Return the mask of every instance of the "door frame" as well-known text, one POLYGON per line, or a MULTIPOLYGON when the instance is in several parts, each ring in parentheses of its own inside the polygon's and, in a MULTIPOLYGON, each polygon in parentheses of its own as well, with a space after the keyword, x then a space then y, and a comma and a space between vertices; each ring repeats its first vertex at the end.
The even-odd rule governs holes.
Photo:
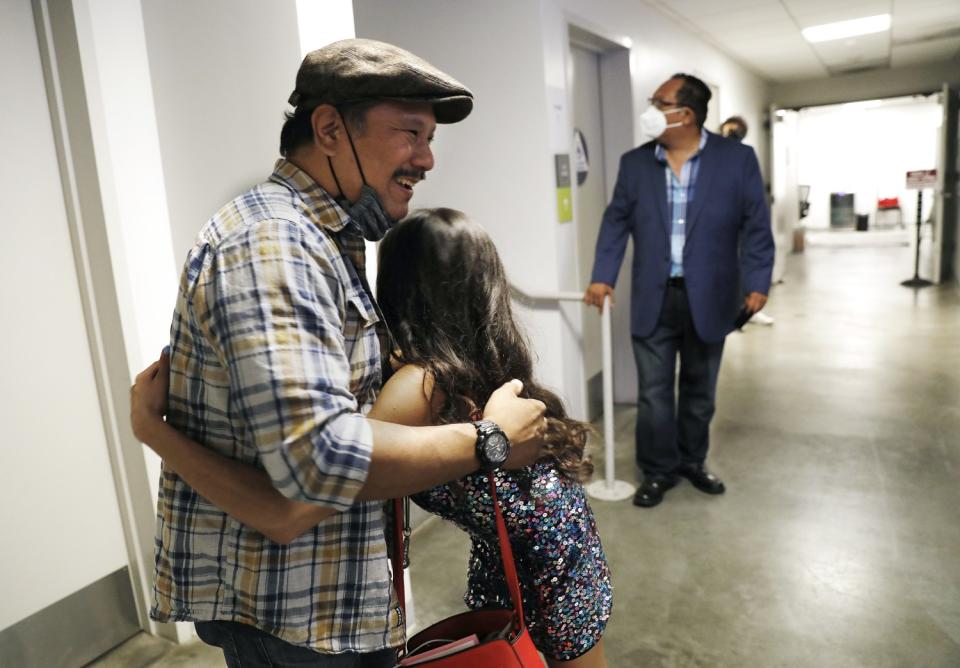
MULTIPOLYGON (((568 108, 572 111, 569 131, 572 137, 573 91, 569 76, 573 68, 570 46, 575 46, 598 53, 599 58, 600 96, 605 201, 609 202, 612 197, 621 156, 636 145, 635 122, 636 113, 632 42, 628 37, 613 35, 579 16, 566 13, 567 47, 564 51, 567 80, 568 108)), ((612 329, 614 401, 620 403, 634 403, 636 394, 636 382, 631 340, 629 334, 629 279, 623 280, 623 271, 629 271, 633 249, 628 247, 621 270, 619 308, 611 309, 612 329)), ((602 397, 602 371, 588 377, 584 368, 584 394, 588 413, 594 412, 597 402, 595 397, 602 397)), ((588 277, 581 277, 581 289, 585 289, 588 277)), ((574 251, 579 258, 580 250, 578 246, 574 251)))
POLYGON ((937 184, 935 189, 933 238, 938 241, 933 259, 933 280, 942 283, 957 279, 957 247, 960 224, 958 173, 960 158, 958 154, 958 123, 960 123, 960 93, 957 86, 945 82, 940 95, 942 114, 937 170, 937 184))
POLYGON ((152 593, 155 511, 142 444, 133 435, 128 422, 131 371, 124 343, 120 301, 111 258, 100 176, 94 148, 91 114, 81 66, 82 51, 91 39, 77 23, 78 0, 63 2, 31 0, 72 248, 109 457, 127 551, 129 576, 140 629, 173 641, 182 641, 182 636, 174 624, 156 624, 148 618, 152 593))

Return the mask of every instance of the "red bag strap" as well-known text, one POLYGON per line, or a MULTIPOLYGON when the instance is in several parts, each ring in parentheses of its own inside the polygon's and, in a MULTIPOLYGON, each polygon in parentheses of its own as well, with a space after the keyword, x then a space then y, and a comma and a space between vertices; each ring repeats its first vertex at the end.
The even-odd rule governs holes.
MULTIPOLYGON (((488 476, 491 497, 493 502, 499 544, 504 571, 508 588, 518 620, 519 628, 525 628, 521 592, 512 550, 506 526, 499 503, 495 476, 491 472, 488 476)), ((403 523, 404 519, 403 506, 403 499, 394 499, 394 508, 392 560, 394 584, 401 608, 405 611, 405 599, 403 579, 403 523)))
POLYGON ((491 472, 488 476, 490 489, 496 520, 501 555, 508 587, 518 618, 519 628, 524 628, 525 624, 522 603, 522 598, 511 545, 497 495, 497 489, 495 477, 491 472))
POLYGON ((393 535, 391 561, 393 570, 393 577, 395 589, 399 600, 399 604, 405 615, 405 593, 403 572, 404 554, 404 545, 403 541, 405 517, 404 509, 405 497, 392 499, 393 511, 393 535))

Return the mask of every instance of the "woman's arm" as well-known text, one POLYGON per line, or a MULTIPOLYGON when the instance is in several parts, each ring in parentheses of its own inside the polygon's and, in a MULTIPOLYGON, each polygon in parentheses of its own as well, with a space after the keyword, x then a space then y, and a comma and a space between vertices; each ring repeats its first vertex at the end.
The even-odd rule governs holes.
MULTIPOLYGON (((212 503, 240 521, 256 529, 274 542, 287 544, 336 512, 332 509, 288 499, 275 489, 265 471, 224 456, 190 439, 166 423, 162 417, 166 409, 169 370, 168 358, 165 353, 159 360, 139 374, 131 391, 131 421, 135 436, 158 454, 169 468, 212 503)), ((382 422, 413 426, 424 426, 432 423, 433 408, 428 398, 432 389, 422 369, 407 365, 396 372, 385 386, 370 413, 375 431, 386 432, 391 428, 382 422)), ((379 470, 391 467, 389 459, 375 459, 370 466, 377 469, 375 477, 388 480, 392 477, 379 470)), ((389 489, 378 490, 369 489, 361 496, 388 496, 389 489)), ((412 481, 404 481, 402 487, 408 487, 412 481)))

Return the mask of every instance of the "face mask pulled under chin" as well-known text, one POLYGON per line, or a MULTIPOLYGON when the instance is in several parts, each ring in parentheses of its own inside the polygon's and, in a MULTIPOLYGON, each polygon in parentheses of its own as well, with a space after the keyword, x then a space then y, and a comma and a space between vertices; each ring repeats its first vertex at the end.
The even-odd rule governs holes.
POLYGON ((343 197, 337 202, 350 217, 351 221, 348 225, 352 226, 367 240, 373 242, 381 240, 386 233, 396 222, 386 212, 379 197, 371 186, 364 184, 361 189, 361 194, 356 202, 351 203, 343 197))
POLYGON ((664 133, 666 129, 682 125, 682 123, 676 123, 668 124, 666 117, 666 113, 673 113, 681 109, 674 109, 664 112, 651 104, 639 117, 640 125, 640 131, 643 138, 644 142, 657 139, 664 133))

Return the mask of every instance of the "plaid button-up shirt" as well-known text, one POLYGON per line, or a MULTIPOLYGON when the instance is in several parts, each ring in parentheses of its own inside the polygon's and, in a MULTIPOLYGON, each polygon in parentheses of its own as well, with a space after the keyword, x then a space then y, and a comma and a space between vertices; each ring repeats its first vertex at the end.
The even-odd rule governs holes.
POLYGON ((276 544, 208 502, 172 471, 163 469, 159 491, 153 619, 164 621, 230 620, 252 625, 287 641, 323 652, 370 652, 403 643, 403 624, 389 575, 381 503, 354 501, 367 476, 372 448, 372 429, 361 413, 370 407, 381 383, 377 316, 364 279, 363 239, 344 227, 349 218, 309 176, 287 160, 279 160, 270 179, 231 201, 206 224, 187 258, 171 327, 171 366, 168 422, 192 438, 226 456, 263 468, 284 496, 341 510, 288 545, 276 544))
POLYGON ((666 159, 665 150, 662 145, 657 144, 655 150, 656 159, 663 164, 666 172, 667 198, 668 207, 671 213, 671 277, 683 276, 683 251, 685 240, 686 211, 689 203, 694 197, 699 165, 699 157, 707 141, 708 133, 701 130, 701 137, 697 153, 690 157, 684 164, 678 179, 666 159))

